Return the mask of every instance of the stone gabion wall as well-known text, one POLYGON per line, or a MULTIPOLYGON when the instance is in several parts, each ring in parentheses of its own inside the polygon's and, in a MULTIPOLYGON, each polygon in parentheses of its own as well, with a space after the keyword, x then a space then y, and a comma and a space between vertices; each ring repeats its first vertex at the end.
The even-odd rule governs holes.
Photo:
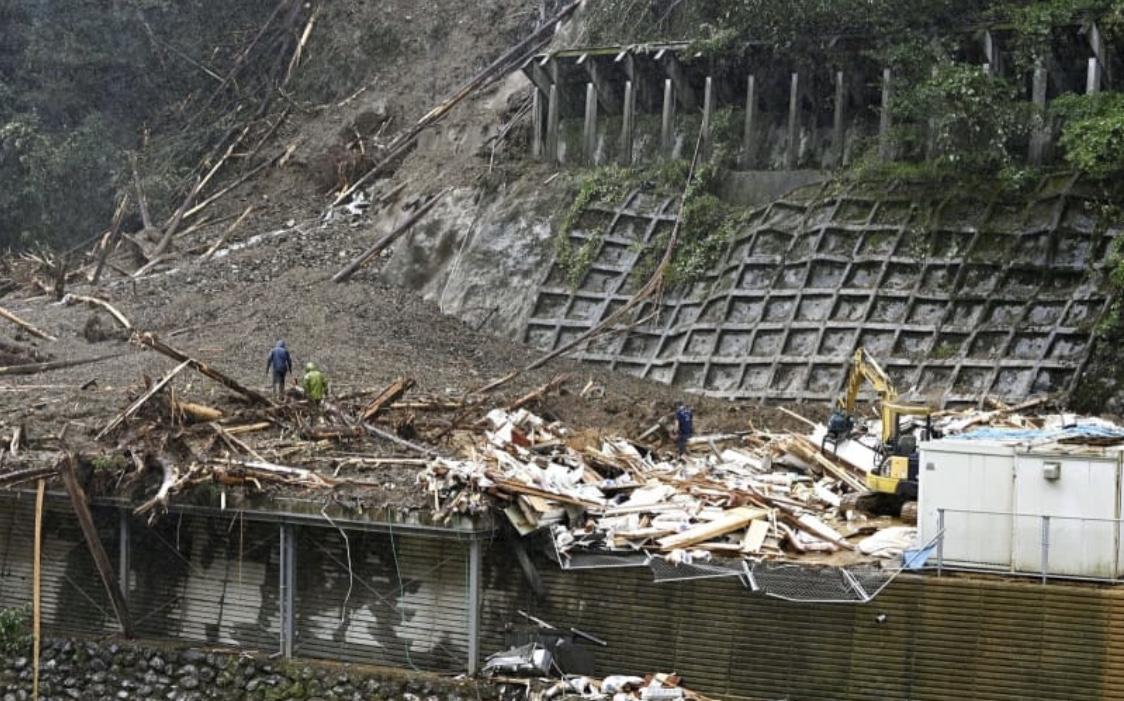
MULTIPOLYGON (((448 679, 426 674, 405 674, 388 670, 380 672, 350 666, 277 661, 260 656, 104 642, 61 640, 44 640, 41 658, 40 691, 41 701, 96 701, 117 699, 143 701, 201 701, 205 699, 263 701, 490 701, 498 697, 493 687, 483 683, 448 679)), ((0 701, 24 701, 31 698, 32 666, 29 656, 16 655, 0 658, 0 701)))

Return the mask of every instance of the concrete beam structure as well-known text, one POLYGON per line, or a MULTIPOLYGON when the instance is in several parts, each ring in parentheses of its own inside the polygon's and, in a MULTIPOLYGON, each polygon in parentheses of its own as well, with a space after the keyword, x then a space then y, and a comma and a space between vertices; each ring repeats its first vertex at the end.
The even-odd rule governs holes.
POLYGON ((469 676, 477 674, 480 654, 480 627, 481 583, 482 557, 482 544, 478 539, 469 543, 468 554, 467 620, 467 644, 468 650, 466 670, 469 676))
MULTIPOLYGON (((1032 80, 1032 102, 1035 108, 1041 114, 1045 115, 1048 83, 1048 74, 1043 60, 1039 59, 1036 63, 1032 80)), ((1028 158, 1029 163, 1033 165, 1042 165, 1050 138, 1048 127, 1044 124, 1033 131, 1030 138, 1028 158)))
POLYGON ((1109 50, 1103 34, 1098 24, 1094 21, 1090 26, 1088 32, 1088 39, 1090 47, 1095 57, 1098 62, 1102 79, 1102 88, 1108 88, 1113 84, 1111 72, 1112 64, 1110 59, 1109 50))
POLYGON ((995 76, 1002 75, 1003 69, 999 45, 996 37, 992 31, 985 31, 982 39, 984 55, 985 56, 984 69, 989 75, 995 76))
POLYGON ((583 131, 583 152, 584 162, 588 165, 596 165, 597 125, 598 97, 595 85, 591 82, 586 85, 585 107, 583 131))
POLYGON ((797 163, 799 134, 799 91, 800 87, 799 74, 793 71, 790 78, 788 113, 786 136, 785 165, 788 169, 794 168, 797 163))
POLYGON ((685 70, 675 53, 662 48, 655 56, 655 60, 662 66, 666 76, 674 85, 676 98, 684 109, 690 111, 698 108, 698 101, 687 79, 685 70))
POLYGON ((672 79, 668 78, 664 82, 661 126, 660 149, 662 155, 669 158, 672 154, 674 134, 675 90, 672 79))
POLYGON ((619 154, 619 161, 621 165, 629 166, 632 162, 633 156, 635 107, 636 100, 634 82, 630 80, 625 82, 624 95, 622 106, 622 119, 619 154))
POLYGON ((559 162, 560 140, 559 136, 560 122, 560 112, 561 108, 559 90, 558 85, 551 85, 548 97, 546 132, 546 150, 543 161, 554 162, 559 162))
POLYGON ((700 127, 702 143, 701 142, 702 152, 708 154, 712 146, 713 138, 712 131, 713 125, 714 91, 713 81, 711 76, 706 76, 705 83, 703 105, 703 113, 700 127))
POLYGON ((846 79, 843 71, 836 71, 834 80, 835 86, 832 141, 833 166, 838 167, 844 165, 846 146, 845 142, 846 134, 845 115, 847 93, 846 88, 846 79))
POLYGON ((539 89, 535 88, 532 92, 532 127, 531 142, 530 146, 532 159, 537 160, 543 159, 545 133, 544 128, 545 113, 544 106, 544 98, 543 94, 539 89))
POLYGON ((756 145, 755 137, 757 105, 757 88, 755 76, 751 73, 747 76, 746 85, 746 95, 742 146, 739 161, 740 166, 744 169, 750 169, 755 165, 756 145))
POLYGON ((586 54, 577 60, 577 64, 583 67, 590 81, 595 87, 600 105, 607 114, 617 114, 621 112, 621 99, 614 90, 612 84, 605 75, 605 68, 601 66, 597 57, 586 54))
POLYGON ((892 95, 892 70, 886 66, 883 70, 881 85, 881 98, 879 132, 879 156, 881 160, 891 160, 893 156, 893 147, 891 139, 892 118, 890 110, 892 95))

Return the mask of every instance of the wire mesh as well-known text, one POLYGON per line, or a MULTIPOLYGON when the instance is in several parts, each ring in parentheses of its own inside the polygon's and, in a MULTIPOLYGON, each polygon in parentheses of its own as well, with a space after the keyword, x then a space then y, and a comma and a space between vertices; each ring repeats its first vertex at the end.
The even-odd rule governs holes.
POLYGON ((732 577, 741 577, 745 573, 740 562, 724 563, 672 563, 663 558, 657 557, 649 557, 646 563, 657 583, 711 578, 732 577))
POLYGON ((794 602, 823 603, 863 603, 871 600, 879 593, 901 572, 901 568, 886 569, 868 565, 846 567, 767 563, 761 562, 748 568, 747 579, 751 589, 768 596, 794 602))

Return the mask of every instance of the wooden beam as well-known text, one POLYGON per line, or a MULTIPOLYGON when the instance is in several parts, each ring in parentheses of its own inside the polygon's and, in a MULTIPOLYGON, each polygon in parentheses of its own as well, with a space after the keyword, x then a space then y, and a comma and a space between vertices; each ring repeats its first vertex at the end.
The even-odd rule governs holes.
POLYGON ((59 469, 78 521, 91 554, 125 637, 133 638, 133 631, 125 598, 119 586, 108 556, 98 536, 97 530, 87 503, 87 497, 77 479, 75 472, 76 455, 67 452, 60 462, 59 469))
POLYGON ((0 376, 29 375, 95 363, 123 356, 122 352, 84 359, 24 364, 0 367, 0 376))
POLYGON ((661 538, 657 542, 660 547, 665 550, 684 548, 716 538, 730 532, 744 528, 752 521, 768 514, 768 509, 749 507, 739 507, 725 511, 718 519, 707 523, 699 524, 677 534, 661 538))
POLYGON ((395 402, 416 385, 415 379, 402 377, 396 380, 389 385, 372 400, 363 411, 361 415, 361 421, 366 422, 375 418, 385 409, 395 402))
POLYGON ((269 407, 275 406, 273 402, 261 393, 246 387, 224 374, 172 347, 161 341, 153 333, 144 333, 134 337, 137 342, 181 363, 185 362, 196 371, 254 402, 269 407))

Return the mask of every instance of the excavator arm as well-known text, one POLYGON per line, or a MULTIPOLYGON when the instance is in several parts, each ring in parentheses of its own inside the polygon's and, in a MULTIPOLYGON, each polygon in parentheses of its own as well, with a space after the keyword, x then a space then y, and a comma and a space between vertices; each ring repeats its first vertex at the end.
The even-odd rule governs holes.
POLYGON ((869 382, 879 396, 883 403, 895 401, 898 395, 889 377, 873 358, 869 357, 863 349, 859 348, 855 351, 847 378, 844 395, 838 400, 838 408, 848 414, 853 414, 860 391, 864 381, 869 382))

